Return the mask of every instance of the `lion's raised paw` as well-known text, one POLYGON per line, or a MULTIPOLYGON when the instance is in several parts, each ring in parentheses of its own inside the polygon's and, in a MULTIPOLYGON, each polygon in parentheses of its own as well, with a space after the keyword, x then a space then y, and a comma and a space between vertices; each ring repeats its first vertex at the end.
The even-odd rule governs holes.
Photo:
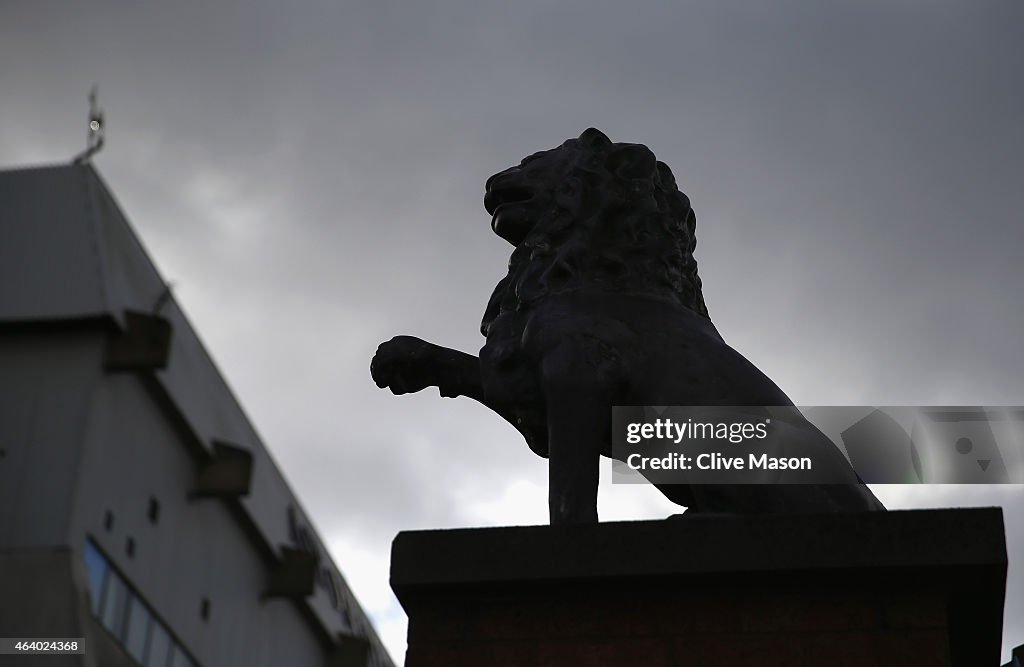
POLYGON ((395 395, 417 392, 436 383, 436 346, 413 336, 397 336, 379 345, 370 365, 371 376, 378 387, 387 388, 395 395))

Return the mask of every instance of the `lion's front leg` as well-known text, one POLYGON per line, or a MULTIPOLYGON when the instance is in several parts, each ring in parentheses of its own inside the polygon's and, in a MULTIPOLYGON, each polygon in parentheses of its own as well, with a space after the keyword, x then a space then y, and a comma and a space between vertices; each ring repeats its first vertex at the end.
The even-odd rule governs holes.
POLYGON ((442 347, 411 336, 396 336, 378 347, 370 366, 371 375, 378 387, 388 388, 395 394, 414 393, 431 386, 437 386, 441 395, 447 397, 467 396, 482 401, 483 394, 478 357, 455 350, 442 347))
POLYGON ((611 431, 610 410, 612 395, 600 372, 595 367, 565 348, 561 348, 544 362, 544 387, 548 424, 549 485, 549 512, 551 524, 580 523, 594 523, 598 522, 597 505, 600 457, 611 431))
POLYGON ((600 454, 601 448, 598 426, 600 407, 577 392, 579 388, 563 388, 563 393, 548 401, 549 503, 550 524, 579 523, 594 523, 598 522, 597 505, 600 454))

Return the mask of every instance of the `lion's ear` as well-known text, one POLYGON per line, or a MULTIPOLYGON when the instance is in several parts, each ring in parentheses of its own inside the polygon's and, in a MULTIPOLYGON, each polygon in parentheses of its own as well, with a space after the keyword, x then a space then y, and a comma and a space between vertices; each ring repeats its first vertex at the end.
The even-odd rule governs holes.
POLYGON ((587 148, 596 149, 606 149, 611 146, 611 141, 604 133, 592 127, 587 129, 580 135, 579 142, 587 148))
POLYGON ((608 166, 617 176, 636 179, 647 178, 652 178, 655 172, 657 160, 654 155, 646 146, 639 144, 621 145, 609 158, 608 166))

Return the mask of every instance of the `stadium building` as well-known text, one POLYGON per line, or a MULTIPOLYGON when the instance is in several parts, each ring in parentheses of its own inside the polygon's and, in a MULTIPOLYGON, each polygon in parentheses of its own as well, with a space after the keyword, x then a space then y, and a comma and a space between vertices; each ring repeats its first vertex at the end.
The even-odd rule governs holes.
POLYGON ((353 666, 394 667, 377 635, 271 457, 94 168, 88 163, 0 171, 0 637, 83 638, 86 652, 62 657, 0 658, 0 664, 59 664, 111 667, 353 666))

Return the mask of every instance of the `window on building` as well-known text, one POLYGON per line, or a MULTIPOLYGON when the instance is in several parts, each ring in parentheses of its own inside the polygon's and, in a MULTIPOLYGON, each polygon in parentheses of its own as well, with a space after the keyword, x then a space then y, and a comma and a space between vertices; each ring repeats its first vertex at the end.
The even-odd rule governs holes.
POLYGON ((85 548, 84 559, 89 581, 89 593, 91 601, 91 607, 94 614, 98 616, 105 582, 109 569, 106 559, 99 551, 91 540, 87 540, 85 548))
POLYGON ((108 576, 103 597, 103 603, 100 613, 100 620, 104 627, 112 633, 119 641, 123 641, 124 620, 128 594, 128 589, 124 582, 118 575, 108 576))
POLYGON ((171 643, 171 639, 167 631, 159 621, 152 624, 148 650, 143 665, 146 667, 167 667, 171 643))
POLYGON ((182 650, 180 646, 175 646, 172 651, 171 659, 167 667, 196 667, 196 663, 182 650))
POLYGON ((141 664, 145 657, 145 652, 152 619, 152 615, 146 605, 136 596, 132 595, 129 600, 127 622, 125 633, 124 645, 129 654, 141 664))
POLYGON ((135 662, 144 667, 199 667, 180 644, 172 636, 165 623, 154 614, 151 608, 115 568, 107 557, 92 540, 87 539, 83 556, 87 571, 93 612, 100 622, 122 645, 135 662))

